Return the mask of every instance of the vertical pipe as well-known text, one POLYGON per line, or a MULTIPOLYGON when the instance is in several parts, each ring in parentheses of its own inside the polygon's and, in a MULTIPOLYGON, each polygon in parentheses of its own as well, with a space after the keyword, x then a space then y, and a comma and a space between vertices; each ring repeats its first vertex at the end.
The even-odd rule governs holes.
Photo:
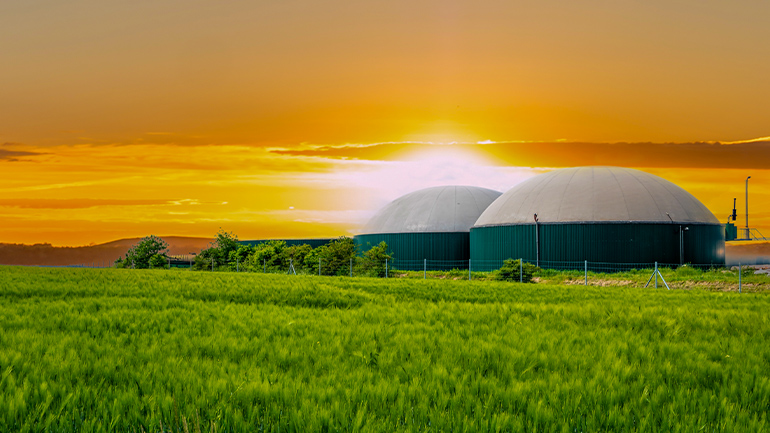
POLYGON ((742 293, 742 270, 740 262, 739 263, 739 293, 742 293))
POLYGON ((385 266, 385 278, 388 278, 388 260, 386 257, 385 266))
POLYGON ((469 259, 469 272, 468 274, 469 278, 469 282, 472 279, 471 274, 471 259, 469 259))
POLYGON ((424 279, 428 278, 427 277, 427 259, 424 259, 424 279))
POLYGON ((745 209, 746 219, 745 223, 746 225, 745 229, 746 235, 746 240, 750 240, 750 233, 748 215, 748 181, 751 177, 752 176, 748 176, 746 179, 745 194, 745 209))
POLYGON ((536 219, 535 229, 536 228, 535 233, 536 231, 536 266, 540 267, 539 266, 540 253, 539 234, 539 225, 536 219))
POLYGON ((353 260, 351 257, 350 262, 350 277, 354 276, 353 275, 353 260))
POLYGON ((680 266, 684 265, 683 264, 683 234, 682 227, 680 224, 679 228, 680 246, 680 266))
POLYGON ((585 260, 584 265, 584 266, 585 284, 583 284, 587 286, 587 260, 585 260))
POLYGON ((659 288, 658 287, 658 263, 656 260, 655 265, 654 275, 655 277, 655 289, 659 288))
POLYGON ((318 275, 321 276, 321 258, 319 258, 319 264, 318 275))
POLYGON ((520 263, 520 283, 523 283, 523 259, 521 258, 519 259, 520 263))

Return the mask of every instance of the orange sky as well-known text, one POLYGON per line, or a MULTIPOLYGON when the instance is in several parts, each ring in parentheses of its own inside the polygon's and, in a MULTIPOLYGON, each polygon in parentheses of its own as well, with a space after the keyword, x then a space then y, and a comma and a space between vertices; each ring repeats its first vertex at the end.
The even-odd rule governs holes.
POLYGON ((220 226, 245 238, 349 235, 380 206, 406 192, 431 185, 463 182, 502 190, 549 168, 594 164, 635 167, 660 175, 689 190, 724 221, 736 196, 742 225, 744 179, 750 174, 750 224, 770 235, 770 140, 749 140, 770 136, 766 105, 770 98, 770 3, 763 1, 600 2, 546 1, 347 1, 217 2, 204 0, 115 2, 94 1, 8 0, 0 4, 0 242, 48 242, 58 245, 80 245, 148 234, 212 236, 220 226))

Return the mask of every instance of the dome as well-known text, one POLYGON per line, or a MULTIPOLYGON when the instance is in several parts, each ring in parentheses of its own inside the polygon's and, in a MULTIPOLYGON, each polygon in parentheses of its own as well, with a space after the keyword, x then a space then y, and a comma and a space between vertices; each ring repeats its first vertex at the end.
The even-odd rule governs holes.
POLYGON ((468 232, 485 209, 503 193, 485 188, 469 186, 443 186, 423 189, 405 195, 391 202, 374 215, 364 229, 363 233, 371 234, 380 233, 450 232, 468 232))
POLYGON ((539 175, 517 185, 502 195, 484 211, 475 224, 476 227, 487 226, 534 223, 533 217, 536 212, 540 223, 622 222, 708 224, 719 224, 717 218, 695 197, 680 187, 660 177, 634 169, 615 167, 577 167, 561 169, 539 175))

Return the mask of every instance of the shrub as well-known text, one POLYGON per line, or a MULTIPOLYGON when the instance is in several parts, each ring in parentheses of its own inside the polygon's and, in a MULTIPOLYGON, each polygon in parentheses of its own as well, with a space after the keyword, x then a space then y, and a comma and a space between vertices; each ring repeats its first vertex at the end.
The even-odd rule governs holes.
POLYGON ((143 238, 136 244, 129 249, 126 254, 124 259, 115 262, 116 267, 143 269, 149 268, 151 259, 156 255, 161 257, 164 264, 168 255, 168 244, 160 238, 153 235, 143 238))
POLYGON ((310 254, 313 249, 310 245, 304 244, 300 245, 294 245, 286 247, 279 254, 280 261, 288 268, 290 264, 293 264, 296 272, 304 271, 303 265, 304 265, 306 257, 310 254))
POLYGON ((166 255, 156 254, 150 258, 149 262, 149 266, 151 269, 160 268, 166 268, 168 263, 166 255))
POLYGON ((246 263, 248 268, 253 271, 260 272, 264 270, 267 272, 275 272, 280 271, 285 272, 288 268, 288 263, 284 263, 283 251, 286 247, 286 242, 277 240, 272 240, 255 245, 252 252, 247 258, 246 263))
POLYGON ((534 273, 541 269, 530 263, 525 263, 521 266, 520 260, 506 259, 499 270, 495 271, 495 280, 517 282, 521 281, 527 283, 532 282, 532 278, 534 273))
POLYGON ((385 260, 392 260, 392 254, 388 253, 388 245, 383 241, 364 252, 361 258, 359 258, 357 266, 358 270, 357 274, 365 276, 376 277, 385 277, 385 260))
POLYGON ((204 250, 199 254, 195 257, 192 269, 199 271, 212 270, 212 260, 210 256, 203 254, 208 250, 204 250))
POLYGON ((357 248, 353 239, 348 237, 343 236, 333 241, 328 244, 314 249, 306 255, 304 261, 306 269, 311 273, 318 274, 319 258, 321 265, 321 275, 333 276, 334 275, 348 275, 350 267, 350 261, 356 257, 357 248))
POLYGON ((229 252, 228 258, 229 266, 231 270, 242 270, 248 268, 247 264, 249 256, 255 251, 255 248, 249 245, 239 245, 237 249, 229 252))

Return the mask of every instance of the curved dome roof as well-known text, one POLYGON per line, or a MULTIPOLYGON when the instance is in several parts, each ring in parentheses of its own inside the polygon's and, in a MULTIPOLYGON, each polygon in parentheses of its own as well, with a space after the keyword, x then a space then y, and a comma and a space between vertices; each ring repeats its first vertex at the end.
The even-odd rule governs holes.
POLYGON ((481 214, 502 193, 484 188, 469 186, 442 186, 423 189, 405 195, 391 202, 375 214, 363 230, 364 234, 387 233, 436 232, 468 232, 481 214))
POLYGON ((557 170, 539 175, 517 185, 505 193, 487 208, 479 218, 475 226, 481 226, 534 223, 533 217, 536 212, 541 223, 558 222, 662 222, 719 224, 717 218, 695 197, 680 187, 660 177, 634 169, 615 167, 576 167, 557 170))

